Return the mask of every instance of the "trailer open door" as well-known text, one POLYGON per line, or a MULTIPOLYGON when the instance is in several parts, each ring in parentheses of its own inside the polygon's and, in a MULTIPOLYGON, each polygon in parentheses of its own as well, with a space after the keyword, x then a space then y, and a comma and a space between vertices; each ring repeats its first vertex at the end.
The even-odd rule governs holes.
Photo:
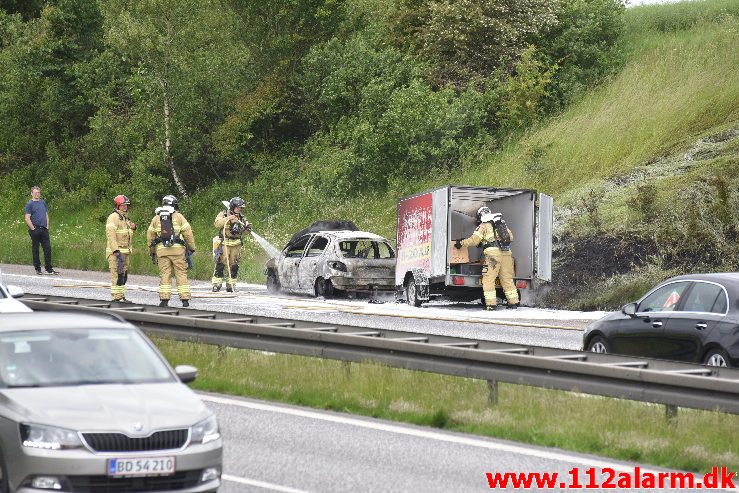
POLYGON ((542 193, 539 193, 539 202, 537 224, 537 234, 536 238, 538 254, 536 275, 539 280, 550 282, 552 275, 551 261, 552 257, 552 238, 553 216, 553 201, 552 197, 542 193))

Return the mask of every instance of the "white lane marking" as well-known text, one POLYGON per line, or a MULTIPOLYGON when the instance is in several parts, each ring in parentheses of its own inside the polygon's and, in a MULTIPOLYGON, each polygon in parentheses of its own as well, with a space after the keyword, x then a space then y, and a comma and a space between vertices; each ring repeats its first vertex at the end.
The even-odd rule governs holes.
MULTIPOLYGON (((633 474, 634 466, 626 465, 567 454, 560 452, 554 452, 495 442, 419 429, 409 428, 400 426, 317 412, 300 409, 290 408, 209 395, 199 394, 200 398, 205 401, 263 411, 272 412, 354 426, 410 436, 487 449, 561 462, 569 464, 575 463, 601 469, 610 468, 616 471, 633 474)), ((660 471, 639 466, 642 473, 648 472, 657 475, 660 471)), ((715 491, 737 491, 734 489, 722 489, 716 488, 715 491)), ((696 478, 702 477, 698 472, 696 478)))
POLYGON ((261 481, 253 480, 231 475, 223 474, 222 477, 223 480, 266 489, 288 493, 306 493, 305 491, 261 481))

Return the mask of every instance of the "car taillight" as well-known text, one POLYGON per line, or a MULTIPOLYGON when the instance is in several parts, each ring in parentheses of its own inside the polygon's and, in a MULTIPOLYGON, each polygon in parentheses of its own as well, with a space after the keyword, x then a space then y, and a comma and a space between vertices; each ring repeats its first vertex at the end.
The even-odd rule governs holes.
POLYGON ((455 285, 464 285, 464 278, 460 276, 452 276, 452 284, 455 285))
POLYGON ((516 288, 523 289, 525 289, 529 287, 529 282, 526 280, 520 280, 516 281, 516 288))
POLYGON ((343 272, 347 272, 347 269, 345 264, 339 261, 331 261, 333 262, 329 262, 329 267, 335 270, 343 272))

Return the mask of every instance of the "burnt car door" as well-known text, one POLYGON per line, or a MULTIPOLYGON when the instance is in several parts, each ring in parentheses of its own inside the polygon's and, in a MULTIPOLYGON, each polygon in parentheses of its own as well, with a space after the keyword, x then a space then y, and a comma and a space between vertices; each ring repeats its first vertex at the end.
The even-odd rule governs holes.
POLYGON ((311 238, 311 235, 306 235, 288 244, 283 251, 278 268, 278 273, 281 286, 285 289, 290 290, 295 290, 299 289, 298 267, 303 256, 305 248, 311 238))
POLYGON ((326 249, 329 244, 329 239, 321 235, 315 235, 309 244, 301 261, 298 267, 299 287, 301 291, 307 292, 313 294, 316 278, 318 277, 319 263, 326 263, 325 255, 326 249))
POLYGON ((682 296, 690 285, 689 281, 676 281, 657 287, 639 302, 634 316, 620 321, 613 328, 609 336, 613 353, 652 357, 661 357, 664 350, 664 325, 671 318, 681 302, 682 296))
POLYGON ((724 287, 717 283, 696 280, 691 283, 690 289, 685 295, 685 299, 679 308, 665 324, 664 341, 662 356, 669 359, 685 361, 699 362, 702 356, 704 346, 717 324, 725 318, 728 308, 728 295, 724 287))

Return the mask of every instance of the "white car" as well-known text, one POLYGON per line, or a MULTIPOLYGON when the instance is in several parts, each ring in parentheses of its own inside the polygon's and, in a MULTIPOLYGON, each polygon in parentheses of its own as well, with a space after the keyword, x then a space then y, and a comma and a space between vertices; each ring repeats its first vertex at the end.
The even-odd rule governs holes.
POLYGON ((12 285, 7 285, 3 282, 1 272, 0 274, 0 313, 32 312, 32 310, 16 299, 23 296, 24 292, 20 287, 12 285))

